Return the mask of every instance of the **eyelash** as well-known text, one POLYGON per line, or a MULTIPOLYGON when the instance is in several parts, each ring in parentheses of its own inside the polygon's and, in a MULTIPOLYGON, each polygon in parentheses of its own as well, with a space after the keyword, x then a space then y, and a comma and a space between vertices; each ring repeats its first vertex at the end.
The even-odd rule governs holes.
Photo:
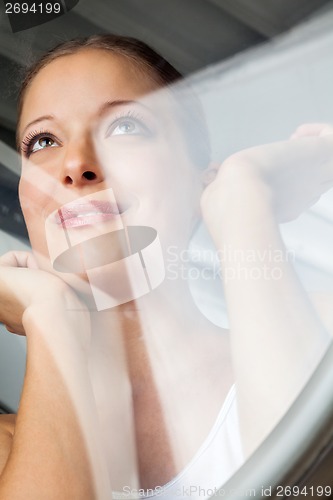
POLYGON ((30 132, 29 133, 22 141, 20 149, 24 156, 29 157, 32 153, 31 149, 32 149, 33 144, 40 139, 44 137, 49 138, 57 142, 59 142, 54 135, 50 132, 46 130, 41 130, 37 131, 38 130, 30 132))

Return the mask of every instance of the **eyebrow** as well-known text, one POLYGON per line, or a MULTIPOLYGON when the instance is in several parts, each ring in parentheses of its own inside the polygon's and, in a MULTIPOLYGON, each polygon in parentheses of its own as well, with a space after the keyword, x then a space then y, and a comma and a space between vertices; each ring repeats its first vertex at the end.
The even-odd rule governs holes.
POLYGON ((140 101, 132 100, 116 100, 112 101, 108 101, 101 105, 97 113, 99 117, 103 116, 108 110, 111 107, 131 105, 132 104, 138 105, 142 107, 151 112, 151 109, 140 101))
MULTIPOLYGON (((120 106, 125 106, 130 104, 134 104, 139 105, 150 111, 149 107, 138 101, 132 100, 114 100, 112 101, 107 101, 101 105, 97 112, 97 116, 101 117, 107 112, 109 108, 120 106)), ((39 117, 32 121, 27 124, 20 135, 21 136, 20 141, 21 142, 24 135, 28 128, 40 122, 48 120, 49 121, 55 120, 55 117, 52 115, 46 115, 39 117)))
MULTIPOLYGON (((39 117, 32 121, 27 124, 20 135, 23 137, 26 131, 29 127, 42 121, 49 120, 54 120, 54 116, 52 115, 45 115, 40 117, 39 117)), ((20 140, 21 142, 21 139, 20 140)))

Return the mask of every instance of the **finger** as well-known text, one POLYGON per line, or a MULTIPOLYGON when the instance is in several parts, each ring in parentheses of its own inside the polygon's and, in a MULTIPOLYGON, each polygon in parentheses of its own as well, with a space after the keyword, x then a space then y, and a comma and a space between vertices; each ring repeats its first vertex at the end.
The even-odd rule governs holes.
POLYGON ((24 331, 19 329, 15 329, 11 327, 8 325, 4 325, 7 331, 13 334, 21 336, 25 336, 25 335, 24 331))
POLYGON ((208 168, 207 168, 202 172, 201 177, 202 182, 203 186, 207 186, 212 182, 214 181, 217 175, 220 166, 219 164, 211 163, 208 168))
POLYGON ((17 259, 15 255, 15 252, 8 252, 6 253, 0 257, 0 265, 3 266, 13 267, 17 267, 17 259))
POLYGON ((27 261, 27 267, 30 269, 39 269, 39 267, 35 258, 33 254, 34 253, 28 252, 27 261))
POLYGON ((290 139, 297 139, 302 137, 311 136, 323 136, 333 134, 333 125, 325 123, 312 123, 310 124, 303 124, 297 128, 293 134, 291 135, 290 139))
POLYGON ((15 330, 8 325, 4 325, 7 331, 11 333, 16 333, 15 330))
POLYGON ((25 268, 38 269, 37 263, 32 253, 24 251, 10 251, 0 257, 0 265, 8 267, 21 267, 25 268))

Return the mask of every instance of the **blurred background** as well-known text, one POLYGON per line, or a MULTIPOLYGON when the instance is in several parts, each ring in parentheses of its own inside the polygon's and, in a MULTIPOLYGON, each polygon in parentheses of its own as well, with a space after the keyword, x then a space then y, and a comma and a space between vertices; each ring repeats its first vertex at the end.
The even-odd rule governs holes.
MULTIPOLYGON (((13 34, 1 3, 0 12, 0 254, 13 249, 28 248, 27 236, 17 197, 17 188, 20 165, 15 149, 16 96, 22 76, 22 69, 40 53, 60 42, 78 36, 109 32, 137 37, 150 44, 191 80, 203 103, 211 133, 213 156, 219 162, 235 151, 257 144, 286 139, 299 124, 306 122, 333 122, 333 62, 333 0, 152 0, 80 0, 75 8, 61 17, 40 26, 13 34)), ((333 290, 333 198, 331 190, 309 211, 291 223, 280 226, 286 244, 296 255, 295 266, 307 290, 333 290)), ((17 411, 25 365, 25 338, 8 334, 0 325, 0 411, 17 411)), ((222 298, 213 288, 207 290, 207 284, 196 280, 191 288, 199 306, 216 324, 228 325, 222 298)), ((209 245, 204 229, 200 228, 192 247, 193 252, 209 245)), ((211 262, 203 262, 196 266, 212 266, 211 262)))

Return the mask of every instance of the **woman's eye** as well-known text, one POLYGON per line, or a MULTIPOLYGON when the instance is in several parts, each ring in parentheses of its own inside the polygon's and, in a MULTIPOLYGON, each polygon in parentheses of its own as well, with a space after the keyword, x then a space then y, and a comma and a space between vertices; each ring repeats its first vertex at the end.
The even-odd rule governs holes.
POLYGON ((57 145, 54 139, 51 138, 46 136, 47 137, 42 137, 40 138, 32 144, 31 151, 31 152, 35 152, 49 147, 53 147, 57 145))
POLYGON ((145 136, 149 135, 149 131, 147 127, 142 123, 137 120, 131 119, 132 120, 126 119, 127 120, 118 121, 112 124, 109 128, 106 135, 107 137, 119 135, 145 135, 145 136))

